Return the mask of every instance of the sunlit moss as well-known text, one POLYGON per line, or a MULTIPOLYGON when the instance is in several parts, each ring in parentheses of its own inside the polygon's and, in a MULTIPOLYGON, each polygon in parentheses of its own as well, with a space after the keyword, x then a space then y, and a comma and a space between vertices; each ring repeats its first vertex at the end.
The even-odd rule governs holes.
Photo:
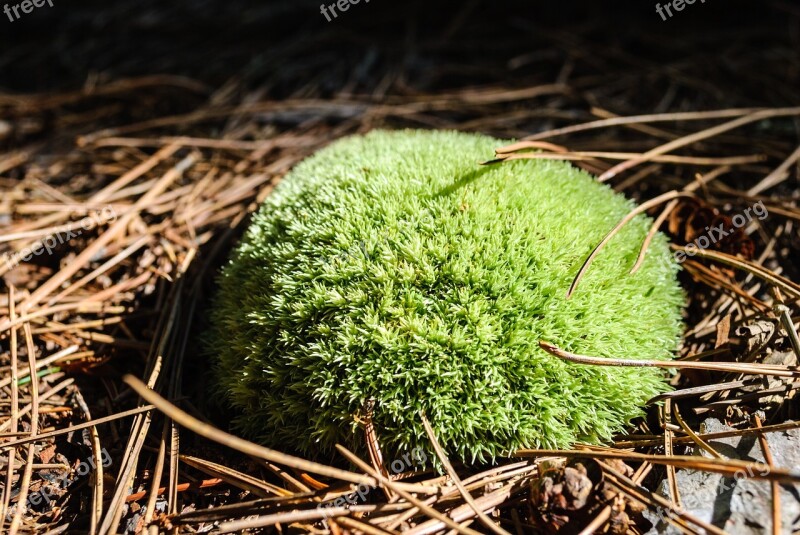
POLYGON ((271 446, 319 451, 338 443, 363 445, 356 417, 367 399, 374 399, 373 422, 385 450, 405 451, 429 445, 418 413, 424 411, 448 453, 467 460, 491 457, 521 447, 565 447, 576 441, 605 441, 637 415, 646 399, 667 389, 662 372, 654 369, 593 367, 566 363, 541 351, 537 342, 543 338, 568 350, 594 355, 653 359, 668 358, 679 340, 681 294, 664 236, 655 238, 641 271, 628 275, 651 220, 641 216, 632 222, 599 255, 571 300, 564 298, 570 282, 592 248, 632 207, 632 203, 566 162, 533 159, 480 167, 504 141, 482 136, 448 132, 380 131, 340 140, 299 164, 279 185, 261 208, 221 274, 212 317, 211 349, 218 358, 215 373, 222 391, 239 414, 234 423, 241 432, 271 446))

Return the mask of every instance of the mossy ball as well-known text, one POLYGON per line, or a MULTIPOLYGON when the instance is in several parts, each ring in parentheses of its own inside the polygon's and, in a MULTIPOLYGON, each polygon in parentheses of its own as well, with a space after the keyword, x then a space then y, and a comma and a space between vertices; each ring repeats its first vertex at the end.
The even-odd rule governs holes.
POLYGON ((566 447, 576 441, 605 442, 639 414, 646 400, 668 389, 663 372, 652 368, 589 366, 566 362, 543 351, 538 344, 542 338, 570 351, 598 356, 649 359, 670 359, 680 338, 682 294, 664 235, 657 235, 639 272, 629 274, 652 220, 640 216, 625 227, 598 256, 572 297, 565 297, 571 282, 588 254, 635 204, 565 161, 525 160, 481 166, 505 140, 448 131, 377 131, 335 142, 297 165, 264 201, 222 272, 211 316, 210 350, 216 357, 214 376, 236 415, 233 424, 240 432, 268 446, 320 454, 338 443, 361 449, 366 405, 387 458, 419 447, 432 451, 419 414, 425 413, 447 454, 469 461, 486 460, 519 448, 566 447))

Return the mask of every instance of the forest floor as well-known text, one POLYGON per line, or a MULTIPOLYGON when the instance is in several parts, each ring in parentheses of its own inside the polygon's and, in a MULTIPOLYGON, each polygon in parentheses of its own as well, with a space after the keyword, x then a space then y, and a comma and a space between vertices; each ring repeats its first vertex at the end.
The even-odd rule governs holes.
MULTIPOLYGON (((642 12, 609 13, 607 8, 497 6, 474 0, 434 9, 419 1, 393 8, 364 2, 329 22, 314 4, 279 2, 255 8, 240 0, 163 3, 143 2, 45 6, 13 22, 2 21, 0 64, 0 474, 0 531, 74 533, 277 530, 276 525, 311 533, 480 532, 645 533, 658 515, 678 533, 787 533, 800 529, 796 512, 800 476, 769 437, 797 438, 799 322, 800 9, 788 2, 696 4, 664 21, 649 4, 642 12), (227 433, 228 415, 208 399, 207 363, 196 341, 217 270, 259 203, 294 164, 338 137, 379 127, 455 129, 529 141, 527 146, 571 160, 639 204, 664 196, 649 212, 680 252, 720 225, 734 232, 683 261, 681 280, 687 292, 686 331, 672 380, 674 388, 625 434, 603 448, 578 444, 569 451, 524 450, 490 465, 455 465, 450 476, 411 471, 386 479, 374 456, 360 466, 340 457, 315 463, 290 450, 274 452, 227 433), (705 520, 681 489, 689 469, 761 485, 770 501, 760 526, 733 528, 734 512, 705 520), (761 459, 735 459, 721 441, 742 438, 757 444, 761 459)), ((366 421, 364 441, 381 433, 366 421)))

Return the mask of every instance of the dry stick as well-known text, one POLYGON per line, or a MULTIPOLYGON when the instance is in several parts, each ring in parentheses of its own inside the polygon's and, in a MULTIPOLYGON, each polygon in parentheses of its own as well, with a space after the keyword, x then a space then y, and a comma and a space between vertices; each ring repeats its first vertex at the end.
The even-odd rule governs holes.
POLYGON ((12 169, 26 162, 30 157, 39 147, 34 149, 24 150, 13 153, 1 160, 0 161, 0 174, 12 169))
MULTIPOLYGON (((151 481, 151 486, 147 503, 145 515, 143 521, 143 526, 149 526, 155 513, 155 508, 160 487, 160 483, 163 475, 163 470, 165 462, 166 446, 166 438, 169 428, 169 420, 165 419, 162 426, 162 434, 156 458, 156 464, 153 470, 153 475, 151 481)), ((126 497, 126 502, 129 500, 126 497)))
POLYGON ((296 478, 285 470, 273 463, 259 459, 255 459, 258 462, 288 484, 293 487, 299 492, 312 492, 310 488, 296 478))
MULTIPOLYGON (((170 516, 170 521, 174 524, 185 524, 219 520, 236 516, 242 516, 259 513, 269 510, 278 510, 290 507, 299 507, 310 504, 317 505, 311 501, 315 497, 312 492, 302 496, 292 497, 280 497, 260 498, 247 501, 217 505, 213 503, 202 509, 187 510, 176 515, 170 516)), ((382 504, 388 511, 403 510, 410 504, 382 504)), ((359 505, 349 507, 351 511, 357 509, 371 511, 380 505, 359 506, 359 505)), ((143 493, 132 494, 131 501, 143 497, 143 493)))
MULTIPOLYGON (((800 222, 800 212, 798 212, 796 208, 769 203, 769 199, 761 199, 766 201, 765 206, 768 210, 770 214, 776 214, 781 215, 789 219, 793 219, 800 222)), ((784 227, 779 227, 776 231, 776 233, 782 231, 784 227)), ((724 194, 728 192, 723 191, 724 194)))
POLYGON ((480 521, 486 528, 499 535, 512 535, 495 523, 478 507, 470 493, 466 489, 441 446, 430 423, 422 412, 420 417, 433 448, 440 460, 447 473, 464 499, 474 511, 480 521))
POLYGON ((295 493, 262 480, 255 477, 204 459, 181 454, 180 460, 192 467, 212 477, 219 478, 232 485, 255 494, 262 498, 266 498, 271 496, 286 497, 294 497, 295 493))
POLYGON ((572 282, 566 296, 569 299, 596 256, 602 249, 620 229, 637 215, 646 211, 653 207, 670 200, 682 197, 693 197, 694 195, 689 193, 676 191, 671 191, 648 201, 637 207, 624 217, 603 239, 594 249, 587 258, 572 282))
POLYGON ((798 146, 792 154, 774 170, 756 185, 747 191, 747 194, 755 196, 766 190, 771 188, 785 180, 790 175, 789 170, 800 158, 800 146, 798 146))
MULTIPOLYGON (((529 159, 562 160, 579 161, 604 159, 615 160, 629 160, 640 156, 644 153, 609 152, 597 151, 572 151, 563 153, 534 152, 512 153, 505 153, 496 159, 485 163, 497 163, 509 161, 529 159)), ((762 154, 728 157, 703 157, 672 155, 663 155, 651 157, 648 161, 659 163, 686 164, 707 166, 738 165, 761 162, 766 159, 762 154)))
MULTIPOLYGON (((95 304, 101 304, 110 299, 114 298, 130 289, 138 289, 142 286, 147 283, 149 279, 154 275, 149 270, 132 279, 126 279, 119 283, 109 287, 101 291, 87 297, 82 300, 83 305, 95 304)), ((110 310, 103 310, 101 306, 101 310, 109 314, 114 313, 110 310)), ((121 313, 128 310, 122 307, 121 313)))
POLYGON ((29 444, 27 450, 27 461, 20 486, 20 490, 17 496, 17 505, 9 530, 9 535, 16 535, 19 529, 22 519, 22 514, 27 511, 27 502, 30 485, 35 448, 35 444, 29 444))
MULTIPOLYGON (((715 392, 740 388, 748 385, 747 381, 741 380, 698 386, 700 387, 690 387, 660 394, 649 399, 648 403, 654 403, 668 398, 676 400, 700 395, 715 392)), ((723 351, 716 351, 715 354, 723 353, 727 353, 727 350, 723 351)), ((691 359, 685 358, 681 360, 689 360, 691 359)))
MULTIPOLYGON (((203 489, 217 486, 225 482, 219 478, 214 478, 205 480, 195 481, 191 483, 186 483, 180 484, 178 489, 180 492, 192 490, 203 489)), ((126 503, 138 501, 145 497, 149 491, 143 491, 131 494, 126 497, 126 503)), ((157 490, 159 495, 164 493, 166 489, 161 487, 157 490)), ((151 531, 154 526, 150 526, 151 531)))
POLYGON ((461 533, 469 535, 480 535, 470 528, 463 526, 453 520, 448 516, 427 505, 420 500, 398 486, 398 484, 381 475, 381 474, 348 450, 342 446, 337 444, 336 446, 340 453, 366 473, 371 475, 378 483, 389 487, 395 492, 414 505, 430 517, 442 522, 447 526, 461 533))
POLYGON ((796 297, 800 297, 800 285, 799 285, 752 262, 740 259, 734 256, 711 250, 695 248, 689 250, 685 247, 670 245, 673 250, 685 252, 689 256, 699 256, 702 258, 707 258, 743 270, 796 297))
MULTIPOLYGON (((463 481, 465 488, 469 491, 479 490, 483 487, 499 482, 504 481, 518 480, 525 476, 533 477, 532 472, 538 472, 539 467, 526 462, 521 463, 511 463, 511 466, 518 466, 522 465, 524 467, 502 472, 495 470, 490 470, 486 472, 469 477, 463 481), (486 476, 487 473, 499 472, 493 476, 486 476)), ((443 499, 449 499, 454 497, 460 492, 455 488, 450 488, 436 498, 443 499)), ((487 495, 479 497, 476 503, 484 499, 487 495)), ((467 508, 471 509, 467 504, 467 508)))
MULTIPOLYGON (((674 139, 680 136, 660 128, 645 124, 637 123, 630 123, 621 125, 631 130, 642 133, 653 137, 667 139, 674 139)), ((623 117, 597 106, 592 106, 590 113, 600 119, 606 119, 619 118, 623 117)))
MULTIPOLYGON (((330 508, 316 508, 308 510, 294 511, 284 512, 265 515, 250 519, 237 520, 228 522, 221 522, 214 531, 214 533, 224 534, 225 533, 242 533, 250 529, 254 529, 279 524, 290 524, 302 521, 320 520, 326 518, 349 515, 350 511, 345 507, 332 507, 330 508)), ((473 534, 480 535, 476 532, 472 532, 473 534)))
MULTIPOLYGON (((772 535, 780 535, 781 531, 781 514, 780 487, 778 482, 772 480, 771 484, 772 500, 772 535)), ((774 468, 774 462, 771 450, 769 446, 768 442, 764 433, 758 433, 758 439, 766 462, 770 468, 774 468)), ((754 420, 756 428, 761 430, 762 422, 759 416, 755 415, 754 420)))
MULTIPOLYGON (((581 530, 577 535, 593 535, 601 530, 601 529, 611 517, 612 509, 612 505, 606 505, 594 518, 594 519, 581 530)), ((525 533, 520 530, 517 531, 521 534, 525 533)), ((621 495, 621 492, 617 492, 617 496, 621 495)), ((514 510, 512 510, 513 515, 514 510)))
MULTIPOLYGON (((365 440, 370 459, 374 467, 381 472, 384 477, 389 477, 388 471, 384 465, 383 457, 372 417, 375 400, 369 399, 365 405, 365 414, 360 418, 364 421, 365 440)), ((394 496, 388 488, 382 488, 388 502, 393 501, 394 496)))
POLYGON ((678 199, 672 199, 667 205, 652 224, 642 245, 636 261, 629 273, 631 275, 637 272, 643 263, 650 244, 661 226, 666 219, 672 212, 678 204, 678 199))
MULTIPOLYGON (((374 478, 324 465, 279 452, 253 443, 215 428, 204 423, 180 409, 149 388, 139 379, 131 375, 127 375, 122 378, 139 396, 185 428, 212 441, 252 456, 320 475, 356 484, 375 486, 378 482, 374 478)), ((412 491, 433 494, 437 493, 439 489, 415 485, 397 484, 404 486, 412 491)))
POLYGON ((790 366, 755 364, 714 362, 696 362, 668 360, 669 361, 654 360, 620 359, 580 355, 566 351, 548 342, 540 340, 539 345, 543 350, 562 359, 582 364, 605 366, 673 368, 678 369, 694 369, 712 371, 720 371, 744 374, 789 377, 800 377, 800 370, 790 366))
POLYGON ((655 156, 665 154, 674 150, 717 135, 750 123, 769 118, 785 116, 800 115, 800 107, 783 108, 762 110, 687 136, 669 142, 653 149, 640 156, 616 165, 598 177, 598 181, 603 182, 608 180, 622 172, 648 161, 655 156))
POLYGON ((534 465, 527 461, 519 461, 521 462, 511 463, 506 465, 493 467, 469 477, 461 482, 467 487, 479 481, 483 484, 487 484, 492 481, 486 479, 494 481, 497 477, 502 478, 509 479, 515 475, 523 474, 534 470, 538 471, 538 466, 534 465))
MULTIPOLYGON (((101 212, 103 208, 111 208, 115 211, 124 211, 131 205, 127 204, 93 204, 90 200, 80 202, 69 199, 58 202, 38 202, 30 201, 23 204, 16 205, 14 210, 16 214, 25 215, 53 215, 63 211, 65 214, 72 214, 86 216, 93 212, 101 212)), ((20 223, 20 226, 29 225, 33 222, 29 221, 20 223)))
POLYGON ((675 419, 686 434, 702 449, 707 452, 715 458, 720 459, 726 458, 719 453, 688 426, 681 416, 677 405, 673 404, 674 413, 675 419))
MULTIPOLYGON (((13 327, 10 334, 11 372, 11 415, 10 419, 11 423, 11 433, 18 433, 18 388, 17 343, 17 328, 13 327)), ((0 528, 5 522, 7 509, 10 503, 11 492, 13 479, 15 459, 15 449, 11 448, 8 452, 6 480, 3 489, 2 502, 0 502, 0 528)), ((13 321, 16 317, 15 298, 15 286, 11 284, 8 291, 9 316, 13 321)))
POLYGON ((110 306, 105 303, 97 302, 93 302, 89 300, 85 300, 82 302, 67 303, 50 307, 46 307, 27 314, 16 316, 16 320, 5 320, 0 327, 0 332, 34 319, 59 313, 73 310, 77 313, 82 313, 105 312, 110 314, 126 312, 127 308, 123 306, 110 306))
POLYGON ((208 93, 209 88, 197 81, 190 78, 176 75, 148 75, 114 81, 88 89, 84 88, 74 91, 54 94, 48 93, 33 94, 20 99, 16 96, 0 95, 0 103, 13 105, 22 113, 39 112, 96 97, 116 95, 152 87, 165 86, 172 86, 194 92, 204 94, 208 93))
POLYGON ((763 397, 778 395, 783 395, 791 398, 791 392, 800 388, 800 381, 796 381, 787 385, 783 385, 771 388, 768 388, 731 398, 709 403, 702 407, 698 407, 694 409, 695 414, 700 414, 711 410, 716 407, 725 408, 741 403, 752 400, 759 399, 763 397))
POLYGON ((618 459, 631 462, 648 462, 659 465, 672 466, 721 474, 730 476, 740 471, 749 474, 751 478, 786 483, 794 485, 800 483, 800 473, 793 469, 771 468, 764 463, 756 462, 749 462, 733 459, 713 459, 688 455, 677 455, 669 456, 620 451, 610 449, 602 451, 592 450, 568 450, 523 449, 513 452, 512 457, 531 458, 547 456, 574 458, 618 459))
MULTIPOLYGON (((67 324, 54 321, 45 321, 43 327, 38 327, 32 331, 34 335, 42 335, 99 328, 106 327, 121 323, 125 318, 118 316, 116 317, 105 318, 94 320, 78 321, 74 323, 67 324)), ((37 362, 37 368, 41 368, 41 365, 37 362)), ((36 322, 40 324, 43 322, 36 322)))
POLYGON ((525 140, 537 140, 594 129, 616 126, 655 122, 671 122, 701 120, 720 118, 738 117, 761 110, 758 108, 744 108, 742 109, 731 109, 700 112, 687 112, 641 115, 625 117, 618 117, 603 119, 542 132, 526 137, 525 140))
POLYGON ((56 226, 46 227, 38 229, 13 233, 7 233, 0 237, 0 243, 3 243, 33 238, 40 238, 48 236, 56 235, 74 230, 78 230, 79 221, 69 221, 71 222, 56 226))
MULTIPOLYGON (((209 507, 204 509, 190 510, 168 518, 173 525, 184 525, 205 522, 214 522, 236 516, 246 516, 262 513, 262 506, 275 505, 280 508, 284 504, 288 506, 303 505, 303 502, 295 500, 277 500, 273 498, 269 498, 209 507)), ((334 507, 318 508, 329 514, 324 516, 338 515, 337 510, 343 515, 351 513, 389 513, 406 509, 411 505, 404 503, 396 503, 392 504, 369 504, 334 507)), ((139 499, 144 496, 142 492, 130 496, 139 499)), ((184 490, 190 485, 182 484, 180 490, 184 490)), ((194 487, 204 488, 204 486, 193 484, 194 487)))
MULTIPOLYGON (((176 514, 178 511, 178 490, 180 473, 179 460, 180 431, 178 425, 173 421, 168 419, 169 435, 170 442, 169 445, 169 463, 168 486, 168 492, 167 496, 169 509, 167 510, 171 514, 176 514)), ((185 330, 187 335, 191 330, 188 326, 185 330)))
POLYGON ((130 416, 149 411, 155 408, 152 404, 140 407, 91 421, 78 424, 61 429, 38 434, 39 435, 31 436, 4 443, 0 443, 0 450, 12 448, 24 444, 41 441, 45 439, 70 433, 130 416))
MULTIPOLYGON (((100 437, 95 425, 89 429, 91 435, 92 447, 92 452, 94 459, 95 467, 92 503, 89 534, 95 535, 97 531, 97 522, 102 515, 103 497, 103 466, 100 437)), ((75 393, 76 402, 86 418, 91 421, 91 413, 80 391, 79 389, 75 393)))
POLYGON ((301 136, 252 141, 244 141, 236 139, 214 139, 179 136, 180 137, 167 136, 156 138, 142 138, 120 137, 103 138, 91 144, 93 148, 114 146, 133 147, 157 147, 170 144, 177 144, 183 147, 192 147, 216 149, 224 149, 246 151, 268 151, 275 148, 293 148, 310 146, 319 141, 312 136, 301 136))
MULTIPOLYGON (((537 468, 524 461, 492 469, 463 480, 468 489, 476 489, 499 480, 524 475, 537 468), (490 478, 486 476, 497 473, 501 475, 490 478)), ((175 518, 189 519, 199 515, 211 522, 218 518, 228 510, 228 517, 236 513, 248 514, 252 508, 264 504, 278 503, 275 498, 263 500, 256 500, 247 504, 240 504, 223 506, 209 510, 184 513, 175 518)), ((372 512, 377 513, 406 510, 403 517, 417 515, 418 509, 409 503, 390 504, 363 506, 349 506, 349 512, 372 512)), ((406 520, 402 518, 394 519, 397 515, 375 517, 378 522, 391 522, 391 525, 382 527, 390 531, 406 520)), ((445 500, 457 494, 458 490, 453 488, 448 491, 428 499, 426 503, 434 503, 438 499, 445 500)), ((498 506, 497 496, 482 496, 478 501, 482 503, 484 508, 498 506)), ((196 523, 203 519, 194 519, 196 523)), ((430 526, 424 528, 426 533, 430 526)), ((452 514, 456 515, 456 509, 452 514)), ((436 524, 435 520, 430 522, 436 524)), ((341 523, 338 519, 336 523, 341 523)), ((502 493, 502 489, 498 492, 502 493)))
POLYGON ((30 385, 32 404, 31 417, 31 429, 30 433, 34 435, 38 432, 39 420, 38 415, 39 411, 38 394, 38 380, 35 379, 37 366, 36 365, 36 350, 33 339, 30 323, 26 323, 23 327, 23 331, 25 335, 27 356, 28 360, 28 374, 31 378, 30 385))
POLYGON ((617 184, 612 186, 612 189, 617 192, 623 192, 637 184, 649 176, 661 170, 662 165, 658 164, 650 164, 643 167, 636 172, 632 174, 624 180, 619 181, 617 184))
POLYGON ((786 331, 796 358, 796 362, 800 363, 800 338, 791 317, 791 309, 785 305, 782 294, 778 288, 774 287, 770 290, 773 295, 775 302, 773 310, 780 320, 783 326, 786 331))
MULTIPOLYGON (((30 421, 31 429, 30 433, 32 436, 37 434, 39 425, 39 409, 38 380, 36 376, 36 354, 30 323, 25 323, 23 329, 25 336, 27 353, 30 375, 31 379, 29 383, 29 388, 31 392, 31 412, 30 421)), ((32 473, 35 450, 35 443, 28 443, 27 461, 20 486, 20 491, 17 498, 18 499, 17 506, 9 531, 10 535, 16 535, 22 520, 22 515, 27 509, 27 501, 32 473)))
POLYGON ((531 149, 549 150, 550 151, 560 153, 565 153, 570 152, 566 147, 548 142, 540 141, 522 141, 503 146, 495 149, 495 154, 499 156, 515 153, 520 150, 531 149))
MULTIPOLYGON (((668 399, 663 406, 663 422, 664 432, 663 439, 665 455, 672 456, 673 452, 672 444, 673 432, 670 428, 672 413, 672 401, 668 399)), ((681 497, 677 482, 675 470, 675 466, 667 466, 666 470, 670 496, 673 502, 680 508, 682 508, 681 497)))

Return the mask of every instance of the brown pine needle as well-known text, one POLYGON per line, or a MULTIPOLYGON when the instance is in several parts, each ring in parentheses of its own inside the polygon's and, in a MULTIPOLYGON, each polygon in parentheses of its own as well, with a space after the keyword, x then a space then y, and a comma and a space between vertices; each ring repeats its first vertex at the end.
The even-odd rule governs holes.
POLYGON ((682 369, 690 369, 729 372, 744 374, 786 377, 800 377, 800 369, 788 366, 739 363, 678 361, 672 360, 652 360, 620 359, 586 356, 569 352, 545 341, 540 341, 539 346, 547 352, 562 359, 581 364, 604 366, 639 367, 652 367, 682 369))
POLYGON ((679 148, 684 147, 751 123, 774 117, 788 117, 800 115, 800 107, 790 107, 757 111, 716 126, 672 141, 651 150, 638 157, 623 162, 613 167, 601 175, 598 180, 602 182, 614 177, 624 171, 651 160, 653 157, 665 154, 679 148))
MULTIPOLYGON (((776 481, 771 481, 772 503, 772 535, 780 535, 782 531, 780 491, 780 484, 776 481)), ((759 442, 767 465, 774 469, 774 463, 771 450, 765 434, 761 431, 758 435, 759 442)), ((754 422, 757 429, 762 429, 761 419, 758 415, 754 415, 754 422)))
MULTIPOLYGON (((220 430, 195 418, 177 407, 146 386, 142 381, 131 375, 126 375, 123 379, 139 396, 180 425, 193 432, 208 439, 251 456, 304 471, 353 483, 375 486, 377 481, 372 478, 303 459, 261 446, 220 430)), ((438 489, 421 486, 398 483, 397 485, 418 492, 437 493, 438 489)))
POLYGON ((639 214, 643 213, 653 207, 676 198, 683 197, 693 197, 693 194, 684 192, 672 191, 661 195, 644 203, 633 210, 620 221, 603 239, 593 250, 584 262, 571 284, 566 296, 568 300, 575 290, 596 256, 603 248, 621 229, 626 224, 639 214))
POLYGON ((467 535, 479 535, 479 533, 454 521, 448 516, 427 505, 400 487, 397 483, 390 480, 382 475, 341 445, 336 445, 339 452, 362 470, 377 480, 378 484, 387 486, 430 517, 440 521, 457 532, 467 535))
POLYGON ((434 431, 424 414, 420 414, 423 425, 435 451, 446 471, 466 502, 472 507, 480 522, 489 530, 499 535, 512 535, 498 525, 491 521, 485 513, 481 510, 463 484, 437 439, 434 431))
POLYGON ((636 261, 628 274, 632 274, 636 273, 643 263, 649 246, 662 224, 678 204, 678 199, 673 199, 666 206, 652 224, 642 245, 636 261))

